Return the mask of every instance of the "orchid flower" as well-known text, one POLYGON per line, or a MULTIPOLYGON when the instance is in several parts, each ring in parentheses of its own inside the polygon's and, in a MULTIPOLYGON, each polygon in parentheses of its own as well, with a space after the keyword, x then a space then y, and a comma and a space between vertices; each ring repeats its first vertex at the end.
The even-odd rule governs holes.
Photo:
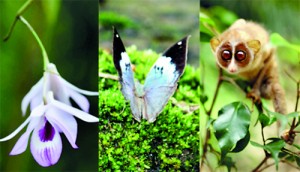
POLYGON ((87 122, 98 122, 99 119, 87 113, 89 109, 89 102, 82 94, 93 96, 97 96, 99 92, 93 92, 82 90, 69 83, 60 76, 54 64, 48 63, 43 77, 39 80, 37 84, 33 86, 27 95, 23 98, 21 106, 23 115, 25 115, 27 107, 30 103, 31 112, 29 117, 12 133, 8 136, 0 140, 0 142, 9 140, 17 134, 28 124, 28 126, 24 134, 19 139, 10 153, 10 155, 17 155, 23 153, 27 147, 29 138, 31 133, 30 149, 34 158, 40 165, 45 167, 53 165, 57 163, 60 157, 62 150, 62 141, 59 133, 64 133, 73 148, 78 148, 76 144, 77 132, 77 122, 73 116, 87 122), (71 106, 70 99, 71 97, 83 111, 80 110, 71 106))

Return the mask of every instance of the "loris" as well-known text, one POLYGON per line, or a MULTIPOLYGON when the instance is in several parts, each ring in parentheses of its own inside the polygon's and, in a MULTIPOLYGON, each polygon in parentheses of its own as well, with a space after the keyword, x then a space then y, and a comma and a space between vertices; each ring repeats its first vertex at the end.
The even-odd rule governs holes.
POLYGON ((254 102, 259 102, 261 97, 268 99, 272 99, 275 111, 286 115, 286 107, 285 94, 279 82, 279 78, 277 69, 277 65, 275 53, 275 49, 269 44, 269 34, 263 27, 256 23, 239 19, 236 22, 220 35, 211 39, 210 43, 214 54, 217 60, 219 66, 231 74, 237 75, 241 78, 250 82, 252 90, 246 95, 254 100, 254 102))

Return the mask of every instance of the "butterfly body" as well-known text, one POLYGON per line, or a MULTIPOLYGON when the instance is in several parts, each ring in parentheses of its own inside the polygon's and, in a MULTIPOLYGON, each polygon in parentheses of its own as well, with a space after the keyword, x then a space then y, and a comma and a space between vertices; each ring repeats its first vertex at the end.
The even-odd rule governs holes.
POLYGON ((173 95, 177 87, 177 83, 184 70, 186 62, 187 50, 187 41, 189 37, 183 39, 175 44, 170 48, 160 57, 157 60, 150 70, 145 80, 144 85, 140 84, 140 82, 134 80, 133 73, 129 57, 126 52, 123 43, 118 33, 114 28, 114 40, 113 47, 114 65, 118 72, 122 88, 121 89, 122 93, 126 100, 130 101, 130 105, 133 116, 136 120, 140 122, 141 118, 145 119, 149 122, 154 122, 159 113, 161 112, 171 96, 173 95))

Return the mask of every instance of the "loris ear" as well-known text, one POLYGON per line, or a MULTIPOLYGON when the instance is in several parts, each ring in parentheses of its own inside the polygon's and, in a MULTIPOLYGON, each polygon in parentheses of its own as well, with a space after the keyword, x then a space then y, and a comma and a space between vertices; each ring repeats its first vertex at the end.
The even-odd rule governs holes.
POLYGON ((247 46, 253 50, 255 54, 260 50, 261 46, 261 44, 259 40, 252 40, 247 42, 247 46))
POLYGON ((215 53, 217 47, 219 46, 220 42, 216 37, 213 37, 210 41, 211 48, 212 48, 215 53))

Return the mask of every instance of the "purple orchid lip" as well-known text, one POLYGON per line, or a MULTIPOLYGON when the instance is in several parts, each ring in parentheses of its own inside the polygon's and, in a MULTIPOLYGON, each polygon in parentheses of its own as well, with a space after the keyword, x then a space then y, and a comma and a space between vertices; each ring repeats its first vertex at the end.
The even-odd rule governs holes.
POLYGON ((74 117, 76 117, 87 122, 99 122, 98 118, 89 114, 88 115, 89 105, 88 99, 81 94, 92 96, 98 96, 98 92, 85 91, 76 87, 69 83, 60 76, 54 64, 49 63, 43 77, 39 80, 37 84, 33 86, 27 95, 23 98, 21 107, 23 116, 26 114, 26 110, 29 104, 31 112, 29 117, 13 132, 5 138, 0 139, 0 142, 9 140, 15 136, 28 124, 28 126, 25 132, 19 139, 10 153, 10 155, 17 155, 23 153, 27 148, 29 138, 31 135, 30 149, 34 158, 41 166, 45 167, 53 165, 57 163, 60 157, 62 150, 62 143, 60 133, 64 133, 69 142, 74 149, 78 148, 76 144, 77 134, 77 123, 74 117), (70 97, 74 100, 82 110, 77 109, 71 106, 70 97))
POLYGON ((39 136, 41 141, 44 142, 52 141, 54 136, 56 132, 52 125, 45 119, 46 120, 45 125, 42 129, 39 130, 39 136))

